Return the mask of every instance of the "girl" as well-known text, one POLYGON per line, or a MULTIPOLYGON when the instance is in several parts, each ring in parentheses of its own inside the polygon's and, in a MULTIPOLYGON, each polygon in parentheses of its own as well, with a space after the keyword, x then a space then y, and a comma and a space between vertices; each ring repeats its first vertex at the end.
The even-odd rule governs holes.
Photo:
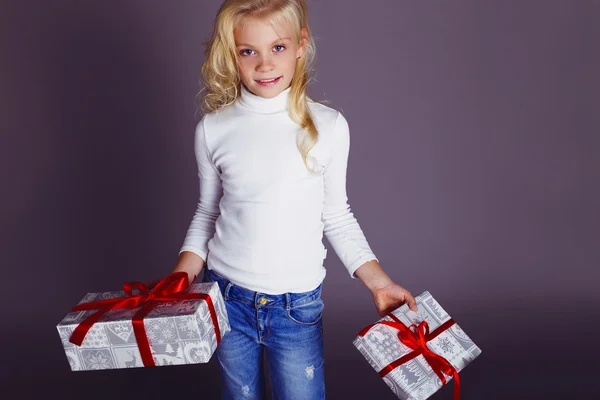
POLYGON ((215 20, 211 39, 207 42, 202 75, 206 90, 202 105, 205 112, 195 130, 195 152, 199 169, 200 198, 173 272, 186 271, 191 280, 206 266, 203 282, 217 282, 223 294, 232 330, 224 336, 216 351, 221 373, 224 399, 262 399, 265 395, 265 378, 262 373, 263 351, 266 357, 273 398, 288 400, 325 399, 321 289, 326 272, 323 266, 326 250, 321 242, 324 233, 353 280, 358 278, 371 290, 378 313, 382 316, 405 302, 416 312, 416 303, 410 292, 392 281, 381 268, 347 202, 346 174, 349 151, 349 126, 341 112, 311 100, 306 93, 315 48, 308 22, 306 0, 226 0, 221 6, 215 20))

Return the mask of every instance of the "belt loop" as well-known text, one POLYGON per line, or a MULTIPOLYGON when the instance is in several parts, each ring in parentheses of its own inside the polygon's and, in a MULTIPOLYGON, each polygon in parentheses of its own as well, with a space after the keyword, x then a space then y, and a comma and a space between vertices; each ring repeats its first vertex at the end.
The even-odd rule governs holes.
POLYGON ((285 295, 285 309, 286 311, 290 309, 291 305, 290 298, 290 296, 288 292, 286 292, 285 295))
POLYGON ((224 300, 229 300, 229 295, 231 288, 233 284, 231 282, 227 282, 224 292, 224 300))

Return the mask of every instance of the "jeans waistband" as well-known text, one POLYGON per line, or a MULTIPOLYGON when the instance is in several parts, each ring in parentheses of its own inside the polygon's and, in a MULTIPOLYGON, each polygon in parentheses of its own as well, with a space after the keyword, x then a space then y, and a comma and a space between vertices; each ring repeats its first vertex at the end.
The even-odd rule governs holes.
POLYGON ((305 292, 297 293, 269 294, 253 291, 232 283, 228 279, 205 266, 205 274, 204 281, 214 281, 218 284, 223 297, 226 300, 230 299, 243 302, 261 307, 283 307, 287 309, 311 302, 321 297, 322 283, 315 289, 305 292))

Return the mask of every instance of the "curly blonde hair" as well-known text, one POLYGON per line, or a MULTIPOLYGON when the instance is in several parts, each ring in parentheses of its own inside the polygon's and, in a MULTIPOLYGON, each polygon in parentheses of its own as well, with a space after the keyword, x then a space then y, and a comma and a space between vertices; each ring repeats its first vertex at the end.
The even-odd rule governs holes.
POLYGON ((308 22, 308 10, 305 0, 225 0, 220 7, 214 20, 210 40, 203 42, 205 49, 205 61, 201 69, 202 80, 204 87, 200 92, 205 91, 200 110, 206 114, 230 105, 236 101, 241 94, 242 83, 238 70, 239 57, 234 40, 234 28, 245 16, 258 18, 273 25, 286 20, 293 28, 291 34, 296 43, 300 43, 302 27, 307 30, 308 38, 303 56, 297 59, 295 72, 291 83, 288 112, 291 119, 303 128, 297 139, 297 145, 307 170, 314 171, 307 163, 308 153, 317 142, 318 132, 307 102, 314 102, 306 93, 310 80, 309 73, 313 71, 313 67, 316 51, 312 34, 308 22))

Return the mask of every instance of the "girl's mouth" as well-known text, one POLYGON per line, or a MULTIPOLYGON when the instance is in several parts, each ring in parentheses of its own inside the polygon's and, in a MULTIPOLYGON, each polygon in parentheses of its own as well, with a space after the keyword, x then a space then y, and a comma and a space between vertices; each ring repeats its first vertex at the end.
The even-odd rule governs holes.
POLYGON ((279 82, 279 81, 281 78, 281 76, 271 80, 255 80, 259 85, 264 86, 269 86, 274 85, 279 82))

